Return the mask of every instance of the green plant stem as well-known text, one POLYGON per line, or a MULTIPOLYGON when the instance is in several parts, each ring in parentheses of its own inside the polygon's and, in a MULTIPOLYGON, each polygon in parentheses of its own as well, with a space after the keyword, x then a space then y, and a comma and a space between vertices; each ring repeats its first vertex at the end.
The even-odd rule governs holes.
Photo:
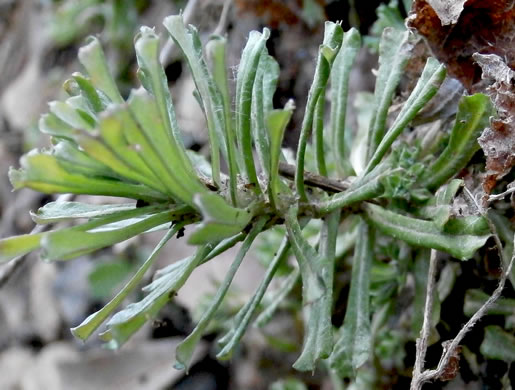
MULTIPOLYGON (((332 179, 324 177, 308 171, 304 171, 304 181, 305 185, 307 185, 319 188, 327 192, 334 193, 341 192, 346 190, 350 188, 350 183, 346 181, 332 179)), ((280 161, 279 164, 279 174, 284 177, 290 179, 294 179, 296 169, 294 165, 288 164, 284 162, 280 161)))

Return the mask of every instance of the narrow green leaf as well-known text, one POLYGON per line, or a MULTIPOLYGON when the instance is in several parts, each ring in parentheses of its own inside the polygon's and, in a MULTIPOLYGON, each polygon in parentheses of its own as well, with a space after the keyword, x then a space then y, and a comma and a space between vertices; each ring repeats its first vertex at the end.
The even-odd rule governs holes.
POLYGON ((91 131, 95 128, 95 124, 88 120, 80 114, 80 112, 69 104, 69 100, 74 98, 69 98, 66 102, 56 101, 50 102, 49 105, 50 110, 54 115, 74 129, 79 129, 91 131))
POLYGON ((197 89, 199 93, 201 101, 201 105, 206 116, 211 152, 212 176, 216 185, 220 186, 220 168, 219 147, 221 146, 223 156, 228 159, 226 136, 224 129, 226 125, 226 117, 224 111, 224 105, 222 96, 215 82, 208 69, 202 54, 202 49, 197 30, 193 26, 185 27, 182 15, 174 15, 165 18, 163 23, 172 38, 180 48, 187 60, 197 89))
POLYGON ((79 148, 75 141, 70 141, 66 139, 60 139, 53 147, 53 155, 58 161, 59 165, 69 172, 81 174, 86 176, 95 177, 113 178, 114 179, 122 180, 124 179, 106 165, 88 155, 85 151, 79 148))
POLYGON ((11 183, 15 189, 26 187, 45 193, 70 193, 79 194, 102 195, 122 197, 145 200, 151 202, 164 199, 163 195, 139 184, 126 183, 121 181, 96 177, 88 177, 81 174, 70 173, 63 168, 55 157, 48 154, 39 153, 36 151, 32 151, 22 157, 20 161, 22 168, 17 170, 11 168, 9 172, 9 176, 11 183))
POLYGON ((481 236, 482 235, 490 235, 490 230, 487 219, 484 217, 479 215, 477 216, 451 217, 448 221, 443 227, 443 232, 450 234, 465 234, 481 236))
POLYGON ((459 259, 466 260, 472 257, 477 250, 484 245, 491 234, 475 235, 464 233, 455 233, 451 234, 439 229, 435 223, 398 214, 373 204, 366 204, 364 207, 367 218, 370 222, 382 232, 395 238, 403 240, 412 245, 440 250, 446 252, 459 259))
POLYGON ((504 361, 509 364, 515 361, 515 336, 504 331, 501 327, 494 325, 490 325, 485 328, 485 337, 480 347, 480 351, 486 358, 504 361))
POLYGON ((222 253, 235 246, 239 242, 244 240, 248 233, 243 232, 239 232, 239 233, 229 238, 224 239, 216 245, 212 251, 210 251, 208 255, 203 259, 202 264, 216 257, 222 253))
POLYGON ((70 202, 57 201, 53 202, 49 202, 35 212, 31 212, 31 216, 34 222, 38 224, 43 224, 54 223, 71 219, 82 218, 88 218, 101 217, 122 211, 132 210, 136 208, 136 204, 132 203, 105 205, 89 204, 79 202, 70 202))
POLYGON ((267 126, 270 137, 270 176, 268 186, 268 193, 273 206, 278 208, 279 202, 280 186, 279 163, 281 152, 281 148, 285 130, 291 118, 294 107, 292 101, 289 101, 283 110, 272 110, 267 117, 267 126))
POLYGON ((252 91, 251 116, 251 128, 259 163, 260 163, 261 169, 267 181, 269 180, 270 174, 270 145, 269 134, 266 128, 265 120, 267 116, 264 105, 264 76, 268 71, 268 59, 269 55, 265 47, 261 54, 252 91))
POLYGON ((276 254, 270 263, 267 269, 264 277, 258 288, 253 296, 239 311, 235 317, 231 328, 222 339, 219 340, 219 344, 223 346, 222 350, 217 354, 217 358, 222 359, 227 359, 231 358, 234 349, 238 344, 249 325, 253 315, 261 301, 280 264, 286 260, 290 247, 290 245, 287 238, 284 238, 276 254))
POLYGON ((274 95, 276 91, 280 73, 280 69, 279 65, 275 59, 271 55, 266 55, 265 60, 263 64, 266 70, 263 77, 263 109, 266 117, 268 113, 274 109, 273 104, 274 95))
POLYGON ((317 168, 318 173, 322 176, 327 176, 327 168, 325 155, 326 151, 324 139, 324 127, 325 105, 325 99, 326 91, 325 86, 320 94, 315 107, 313 121, 313 129, 312 131, 314 135, 313 138, 315 157, 317 168))
POLYGON ((140 89, 132 92, 128 102, 131 114, 138 124, 146 139, 139 136, 137 130, 132 127, 130 131, 132 136, 140 138, 135 138, 136 144, 147 149, 147 153, 141 153, 143 158, 148 158, 147 165, 155 163, 156 170, 161 166, 165 166, 158 170, 166 169, 166 176, 162 179, 167 181, 169 189, 173 189, 175 194, 184 202, 193 205, 193 193, 198 193, 206 192, 206 188, 199 183, 195 170, 191 165, 189 158, 186 163, 181 157, 183 147, 178 145, 167 132, 160 114, 156 100, 143 89, 140 89), (160 164, 155 161, 157 156, 162 163, 160 164), (152 150, 153 156, 146 156, 152 150))
POLYGON ((157 214, 146 216, 132 220, 125 221, 120 228, 110 230, 94 231, 62 230, 45 234, 41 240, 42 252, 42 258, 49 261, 56 260, 65 260, 106 247, 125 240, 145 232, 155 227, 166 223, 172 220, 173 214, 169 211, 165 211, 157 214))
MULTIPOLYGON (((112 151, 133 173, 140 183, 143 183, 152 188, 160 192, 167 193, 167 188, 162 182, 162 178, 156 174, 145 162, 141 155, 141 150, 129 141, 125 134, 130 130, 125 129, 126 121, 123 119, 128 119, 129 115, 126 106, 122 109, 124 112, 120 113, 118 107, 109 110, 102 115, 100 119, 99 128, 100 133, 104 142, 112 151)), ((88 154, 94 156, 93 152, 88 154)), ((147 150, 148 154, 152 152, 147 150)))
POLYGON ((95 87, 103 92, 113 103, 122 103, 123 99, 120 94, 115 82, 110 73, 108 68, 104 54, 98 39, 94 37, 89 37, 87 45, 84 46, 79 49, 78 57, 80 62, 85 67, 92 82, 95 87))
MULTIPOLYGON (((121 209, 107 214, 99 215, 94 219, 84 224, 65 229, 58 231, 13 237, 0 240, 0 262, 9 260, 17 256, 25 254, 40 248, 42 239, 46 235, 63 232, 85 231, 97 228, 102 225, 111 224, 122 220, 139 217, 146 214, 159 212, 161 206, 147 206, 147 207, 125 210, 121 209)), ((55 202, 44 211, 45 217, 57 216, 58 212, 56 209, 59 203, 55 202)), ((183 207, 171 211, 176 218, 188 210, 183 207)), ((86 212, 84 216, 91 213, 86 212)), ((67 214, 64 210, 62 214, 67 214)))
POLYGON ((297 163, 295 177, 295 181, 297 192, 301 199, 306 202, 307 198, 304 186, 304 172, 305 166, 304 162, 307 143, 311 133, 313 125, 314 115, 318 99, 321 98, 321 94, 324 90, 329 78, 331 67, 340 48, 343 37, 343 31, 340 25, 332 22, 326 22, 323 42, 319 50, 313 83, 310 88, 304 116, 301 128, 301 132, 297 152, 297 163))
POLYGON ((348 302, 344 322, 335 345, 334 350, 330 358, 331 367, 337 370, 340 375, 346 377, 351 377, 355 375, 357 369, 367 362, 370 357, 372 347, 370 325, 370 274, 372 265, 374 237, 373 232, 365 222, 361 221, 358 234, 360 238, 357 244, 353 258, 352 274, 348 302))
POLYGON ((261 168, 267 182, 270 180, 271 160, 270 153, 270 138, 267 121, 269 116, 273 110, 273 99, 279 75, 279 67, 276 61, 268 53, 265 48, 262 52, 254 85, 252 105, 252 130, 257 153, 261 168))
POLYGON ((381 140, 367 166, 365 173, 370 172, 381 160, 387 152, 393 143, 409 123, 431 98, 435 95, 445 78, 446 74, 445 66, 440 64, 436 59, 429 57, 422 73, 415 87, 403 106, 395 121, 391 127, 381 140))
MULTIPOLYGON (((141 27, 139 34, 135 37, 135 44, 136 54, 140 71, 144 76, 146 82, 142 83, 155 98, 155 105, 157 108, 157 116, 152 117, 155 122, 159 122, 160 126, 155 126, 153 133, 164 142, 162 146, 176 158, 180 160, 180 164, 173 165, 175 168, 181 166, 184 170, 191 175, 194 171, 186 154, 180 131, 177 124, 173 105, 169 90, 166 76, 162 67, 159 61, 159 40, 157 35, 154 30, 147 27, 141 27)), ((137 116, 146 114, 144 105, 141 112, 137 111, 133 113, 137 116)))
POLYGON ((238 206, 237 201, 237 176, 240 171, 240 166, 243 162, 243 156, 238 154, 239 150, 236 147, 236 136, 234 132, 234 123, 231 111, 232 104, 229 89, 227 77, 226 50, 227 42, 225 38, 220 36, 212 36, 206 45, 206 49, 208 56, 211 60, 212 66, 213 79, 221 94, 223 105, 223 110, 225 118, 225 126, 223 130, 225 133, 225 138, 227 153, 227 161, 229 169, 229 175, 230 179, 229 183, 231 199, 233 206, 238 206))
POLYGON ((397 30, 392 28, 386 28, 383 32, 379 49, 379 68, 374 92, 375 104, 374 113, 370 124, 369 131, 368 151, 367 152, 368 160, 372 157, 382 140, 386 130, 386 122, 388 111, 394 94, 409 58, 412 46, 408 39, 410 32, 397 30))
MULTIPOLYGON (((296 370, 305 371, 314 371, 317 361, 328 357, 333 348, 331 317, 332 299, 332 268, 334 264, 334 259, 322 254, 317 253, 302 236, 301 229, 297 217, 297 207, 291 207, 286 216, 286 225, 289 240, 298 263, 302 279, 303 310, 305 311, 305 332, 302 353, 293 366, 296 370)), ((327 229, 327 233, 336 235, 337 229, 331 230, 327 229)), ((332 222, 330 227, 335 228, 332 222)))
POLYGON ((335 60, 331 74, 331 113, 330 117, 331 135, 333 142, 333 148, 335 155, 335 160, 340 171, 345 175, 349 175, 354 172, 348 161, 350 156, 350 134, 346 129, 346 118, 349 78, 352 66, 361 45, 361 38, 359 32, 354 28, 352 28, 344 34, 342 46, 335 60))
POLYGON ((12 237, 0 239, 0 263, 6 262, 11 260, 18 256, 24 255, 30 253, 30 252, 40 248, 41 244, 40 243, 43 233, 38 233, 36 234, 28 234, 12 237))
POLYGON ((103 93, 95 88, 91 80, 80 73, 76 72, 71 75, 73 79, 76 83, 80 90, 82 96, 86 99, 90 106, 93 111, 97 113, 104 111, 110 102, 109 98, 103 93))
MULTIPOLYGON (((118 153, 105 144, 101 138, 82 133, 76 137, 80 146, 87 154, 111 169, 120 177, 125 179, 125 181, 142 184, 158 192, 164 192, 164 189, 158 181, 151 175, 147 176, 147 172, 143 173, 134 168, 138 161, 131 161, 127 156, 123 157, 125 151, 118 149, 118 153)), ((115 120, 106 119, 102 121, 101 126, 104 127, 103 132, 121 130, 121 124, 115 120)))
POLYGON ((263 50, 270 34, 269 30, 265 28, 262 34, 256 31, 252 31, 249 36, 247 43, 243 51, 237 74, 236 95, 236 133, 241 153, 242 153, 246 176, 250 183, 254 184, 255 191, 259 192, 260 189, 253 157, 251 129, 251 110, 253 98, 252 93, 256 75, 263 50))
POLYGON ((155 248, 147 259, 124 287, 119 291, 117 295, 100 310, 90 315, 79 325, 71 329, 72 334, 76 337, 85 340, 91 336, 91 335, 124 300, 127 296, 140 282, 152 264, 163 247, 185 224, 184 223, 180 223, 173 226, 173 228, 168 230, 168 231, 155 248))
POLYGON ((42 115, 38 123, 38 127, 41 132, 55 137, 66 138, 73 141, 74 128, 54 114, 53 113, 50 113, 42 115))
POLYGON ((369 92, 358 92, 351 107, 355 110, 357 119, 357 129, 352 140, 352 148, 350 148, 349 160, 352 170, 359 176, 364 172, 367 162, 367 153, 369 133, 369 126, 373 117, 375 103, 373 94, 369 92))
POLYGON ((257 327, 262 328, 270 321, 275 313, 279 306, 290 293, 293 289, 299 280, 300 272, 296 267, 284 281, 282 285, 277 290, 272 293, 269 299, 265 298, 266 302, 270 302, 259 316, 257 317, 255 322, 257 327))
POLYGON ((227 204, 223 198, 216 194, 212 193, 197 194, 194 199, 196 205, 201 212, 203 217, 202 222, 195 232, 191 235, 188 242, 196 245, 221 240, 232 236, 244 230, 249 223, 254 215, 250 208, 245 209, 235 208, 227 204))
POLYGON ((99 336, 105 341, 108 342, 107 347, 114 349, 118 348, 122 345, 137 331, 148 321, 155 317, 160 310, 184 284, 192 272, 203 260, 212 248, 211 244, 197 248, 196 254, 174 263, 156 273, 156 279, 150 284, 142 289, 148 294, 140 301, 129 304, 126 308, 114 315, 107 323, 108 329, 99 336))
MULTIPOLYGON (((117 124, 115 128, 120 128, 129 148, 133 149, 141 159, 141 162, 149 169, 162 185, 165 189, 165 193, 170 194, 173 198, 192 203, 191 196, 183 184, 178 172, 183 172, 180 168, 173 164, 177 164, 177 157, 167 153, 166 145, 161 144, 160 141, 166 142, 166 137, 164 140, 154 131, 156 128, 149 117, 144 115, 140 115, 141 125, 137 120, 133 113, 142 109, 145 101, 149 104, 146 108, 153 114, 157 111, 153 99, 143 90, 133 91, 128 102, 128 108, 116 107, 110 109, 109 114, 117 124), (171 169, 172 166, 176 166, 175 170, 171 169), (150 104, 154 104, 153 109, 150 104)), ((156 126, 160 126, 158 121, 156 126)))
POLYGON ((204 313, 195 328, 186 339, 179 344, 176 349, 176 361, 175 368, 180 369, 188 369, 195 349, 202 335, 225 296, 230 286, 235 275, 251 245, 264 226, 267 220, 265 216, 258 219, 245 239, 234 261, 228 271, 221 285, 211 303, 209 307, 204 313))
POLYGON ((79 116, 91 126, 96 127, 97 122, 95 113, 92 109, 89 103, 85 97, 81 95, 76 95, 78 96, 73 96, 67 99, 64 103, 68 104, 71 108, 75 109, 79 116))
POLYGON ((476 151, 480 149, 477 139, 483 130, 489 126, 489 119, 492 114, 492 106, 488 96, 481 94, 476 94, 471 96, 466 96, 462 98, 459 105, 455 123, 451 133, 450 139, 445 149, 440 155, 427 169, 420 181, 420 185, 432 189, 437 188, 464 168, 476 151))

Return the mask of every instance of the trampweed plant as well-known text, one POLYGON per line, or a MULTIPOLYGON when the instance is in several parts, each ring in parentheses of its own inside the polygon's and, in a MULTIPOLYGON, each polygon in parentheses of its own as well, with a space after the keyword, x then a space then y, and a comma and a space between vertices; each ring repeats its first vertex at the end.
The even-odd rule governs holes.
POLYGON ((410 272, 415 274, 416 292, 410 337, 416 338, 421 326, 430 250, 444 252, 460 261, 472 258, 491 236, 488 218, 479 213, 458 216, 452 205, 464 182, 455 178, 479 148, 476 139, 486 126, 493 111, 488 97, 480 94, 461 97, 454 122, 442 122, 443 130, 427 134, 415 130, 405 137, 412 121, 437 92, 445 77, 445 67, 429 57, 417 83, 394 118, 389 114, 395 92, 411 54, 413 33, 386 28, 381 38, 379 65, 369 124, 354 131, 346 125, 349 74, 362 40, 354 28, 344 33, 340 25, 327 21, 305 110, 295 162, 289 165, 281 145, 295 105, 291 102, 278 109, 272 103, 279 73, 278 63, 266 52, 269 30, 251 32, 238 66, 234 98, 230 97, 225 56, 226 39, 214 35, 203 49, 196 28, 184 25, 181 15, 165 18, 164 25, 186 60, 196 85, 196 96, 206 119, 210 150, 210 162, 184 147, 163 68, 159 62, 159 40, 154 30, 143 26, 135 40, 140 86, 124 101, 111 75, 98 39, 92 38, 79 50, 79 60, 88 74, 74 73, 64 86, 70 98, 50 103, 50 112, 42 116, 38 128, 53 139, 49 150, 34 150, 21 157, 21 168, 9 171, 14 189, 26 187, 48 194, 63 193, 112 196, 133 199, 130 203, 97 205, 74 202, 50 202, 31 215, 38 225, 77 219, 88 220, 74 226, 0 240, 0 257, 3 262, 39 249, 42 260, 65 261, 151 231, 164 231, 163 238, 137 272, 109 303, 71 330, 76 337, 86 340, 105 322, 100 338, 114 348, 122 346, 144 323, 154 318, 195 269, 242 241, 232 265, 194 330, 176 349, 177 368, 188 368, 197 344, 219 308, 244 257, 258 237, 275 226, 284 224, 286 230, 253 297, 239 309, 219 344, 218 359, 229 359, 255 316, 258 327, 266 323, 300 279, 304 325, 304 343, 294 369, 312 372, 322 360, 341 377, 354 378, 369 361, 397 353, 396 344, 384 340, 395 335, 387 319, 393 314, 395 299, 410 272), (171 237, 190 225, 194 226, 188 242, 197 246, 192 255, 156 272, 153 282, 143 288, 144 298, 117 311, 126 296, 135 289, 171 237), (335 264, 352 261, 352 276, 343 326, 336 328, 332 324, 335 264), (263 298, 273 278, 284 279, 280 289, 262 306, 263 298), (314 221, 319 223, 314 245, 302 231, 314 221), (221 160, 227 162, 227 174, 221 171, 221 160), (286 261, 292 253, 296 260, 295 266, 286 261), (288 270, 287 275, 276 273, 280 266, 288 270), (323 120, 330 106, 330 121, 323 120))

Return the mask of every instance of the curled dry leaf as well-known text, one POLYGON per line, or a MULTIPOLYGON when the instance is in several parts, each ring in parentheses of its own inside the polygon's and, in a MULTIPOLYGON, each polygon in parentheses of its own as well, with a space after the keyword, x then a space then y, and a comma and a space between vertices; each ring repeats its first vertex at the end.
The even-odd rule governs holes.
POLYGON ((498 179, 508 173, 513 165, 515 165, 515 72, 507 66, 500 57, 494 54, 486 55, 477 53, 472 56, 481 67, 483 72, 483 79, 490 80, 490 84, 485 91, 491 98, 498 112, 498 118, 492 119, 491 126, 484 131, 478 140, 487 158, 487 176, 483 185, 486 192, 490 192, 498 179))
POLYGON ((467 0, 456 24, 442 26, 442 21, 427 0, 416 0, 413 4, 412 11, 408 20, 409 26, 417 29, 426 39, 433 53, 439 60, 447 65, 448 73, 459 80, 471 92, 481 92, 475 84, 481 80, 481 70, 472 56, 474 53, 489 54, 496 54, 505 59, 509 67, 513 69, 515 64, 515 50, 512 41, 515 37, 515 8, 511 0, 467 0))
POLYGON ((491 126, 482 133, 479 142, 487 159, 487 174, 483 183, 483 187, 486 193, 490 193, 498 180, 509 172, 515 163, 515 72, 515 47, 513 43, 515 36, 515 3, 511 0, 493 0, 489 1, 473 0, 453 2, 442 0, 415 0, 408 22, 409 26, 416 28, 425 38, 433 53, 440 61, 446 64, 449 75, 459 80, 470 93, 483 92, 491 97, 500 117, 491 121, 491 126), (464 8, 459 11, 460 2, 464 8))

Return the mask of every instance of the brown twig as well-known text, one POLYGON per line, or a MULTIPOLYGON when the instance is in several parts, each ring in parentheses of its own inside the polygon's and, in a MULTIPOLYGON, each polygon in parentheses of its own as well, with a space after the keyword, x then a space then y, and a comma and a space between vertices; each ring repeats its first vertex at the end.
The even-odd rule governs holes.
MULTIPOLYGON (((304 174, 304 183, 307 185, 320 188, 321 189, 333 193, 342 192, 348 189, 350 185, 348 182, 331 179, 311 172, 305 171, 304 174)), ((284 177, 290 179, 294 179, 295 173, 295 166, 293 165, 281 162, 279 164, 279 174, 284 177)))

